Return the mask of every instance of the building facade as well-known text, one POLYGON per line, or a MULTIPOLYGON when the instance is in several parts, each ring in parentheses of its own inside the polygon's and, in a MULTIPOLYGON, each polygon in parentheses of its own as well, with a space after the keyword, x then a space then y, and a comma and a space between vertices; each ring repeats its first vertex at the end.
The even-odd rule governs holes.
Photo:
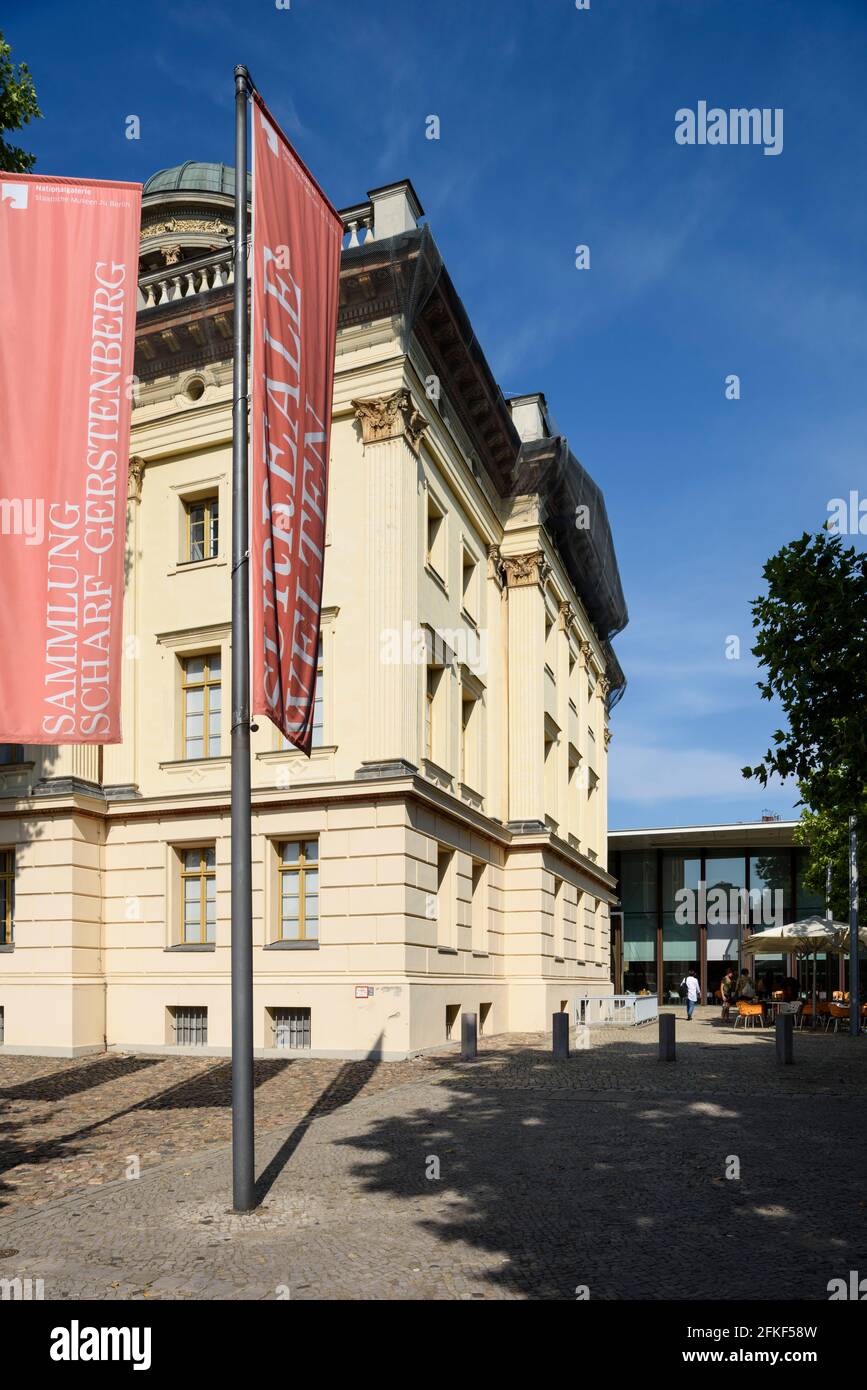
MULTIPOLYGON (((620 831, 609 834, 609 866, 619 885, 619 900, 611 914, 612 975, 617 992, 650 990, 664 1003, 679 1002, 679 985, 690 965, 697 969, 705 1002, 713 1003, 725 970, 746 965, 754 975, 776 985, 782 976, 799 974, 794 956, 743 955, 742 943, 751 933, 825 911, 824 899, 805 887, 803 878, 809 851, 795 844, 796 821, 768 820, 753 823, 620 831)), ((844 963, 833 957, 818 957, 818 989, 828 991, 840 987, 844 963)))
MULTIPOLYGON (((461 1011, 477 1012, 482 1034, 550 1027, 551 1014, 610 984, 609 906, 615 887, 606 865, 608 712, 624 682, 609 640, 627 620, 602 496, 550 425, 544 397, 502 398, 408 182, 372 191, 367 201, 346 211, 330 464, 323 614, 313 755, 307 760, 264 719, 252 734, 255 1048, 330 1055, 404 1057, 458 1037, 461 1011)), ((122 744, 98 747, 0 748, 0 1003, 6 1049, 71 1055, 105 1048, 147 1052, 230 1049, 230 535, 233 288, 231 221, 233 170, 190 163, 157 175, 145 185, 127 527, 122 744)))

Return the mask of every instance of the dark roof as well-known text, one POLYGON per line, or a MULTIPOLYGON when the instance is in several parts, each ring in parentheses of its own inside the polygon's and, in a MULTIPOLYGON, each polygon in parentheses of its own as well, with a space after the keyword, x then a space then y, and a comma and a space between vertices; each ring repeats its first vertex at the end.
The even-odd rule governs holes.
MULTIPOLYGON (((187 162, 158 171, 149 177, 143 186, 143 196, 156 193, 181 191, 215 193, 234 198, 235 190, 235 172, 233 167, 219 163, 187 162)), ((248 197, 252 186, 252 179, 248 173, 248 197)))

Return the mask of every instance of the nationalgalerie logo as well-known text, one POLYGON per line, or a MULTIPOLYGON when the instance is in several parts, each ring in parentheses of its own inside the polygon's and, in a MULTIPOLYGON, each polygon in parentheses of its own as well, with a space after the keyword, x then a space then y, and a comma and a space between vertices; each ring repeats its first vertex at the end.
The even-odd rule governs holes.
POLYGON ((28 208, 28 185, 23 184, 3 182, 0 186, 0 204, 8 202, 12 208, 22 210, 28 208))

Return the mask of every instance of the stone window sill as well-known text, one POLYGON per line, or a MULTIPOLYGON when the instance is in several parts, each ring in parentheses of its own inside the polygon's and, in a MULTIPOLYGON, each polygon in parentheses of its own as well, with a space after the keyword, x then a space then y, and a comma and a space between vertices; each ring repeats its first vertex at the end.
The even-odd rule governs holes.
POLYGON ((0 945, 0 953, 10 953, 14 952, 15 948, 14 943, 5 943, 0 945))
POLYGON ((318 950, 320 945, 319 941, 309 940, 279 940, 264 944, 263 950, 318 950))
POLYGON ((438 947, 437 950, 438 954, 457 956, 459 953, 456 948, 444 947, 438 947))
POLYGON ((216 943, 177 943, 164 949, 168 953, 204 952, 214 952, 216 948, 216 943))

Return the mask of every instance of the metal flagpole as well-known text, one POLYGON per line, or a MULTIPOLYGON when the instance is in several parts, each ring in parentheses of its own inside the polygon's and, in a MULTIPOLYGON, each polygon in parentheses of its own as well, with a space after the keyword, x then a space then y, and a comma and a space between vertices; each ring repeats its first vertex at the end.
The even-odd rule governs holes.
POLYGON ((859 910, 857 849, 857 818, 851 814, 848 824, 849 828, 850 946, 849 991, 850 1030, 853 1037, 858 1035, 860 1030, 860 975, 858 922, 859 910))
POLYGON ((255 1206, 253 1068, 252 877, 251 864, 250 694, 248 443, 247 118, 247 105, 250 80, 246 66, 235 66, 235 219, 233 397, 231 751, 231 967, 233 1203, 235 1211, 249 1211, 255 1206))

